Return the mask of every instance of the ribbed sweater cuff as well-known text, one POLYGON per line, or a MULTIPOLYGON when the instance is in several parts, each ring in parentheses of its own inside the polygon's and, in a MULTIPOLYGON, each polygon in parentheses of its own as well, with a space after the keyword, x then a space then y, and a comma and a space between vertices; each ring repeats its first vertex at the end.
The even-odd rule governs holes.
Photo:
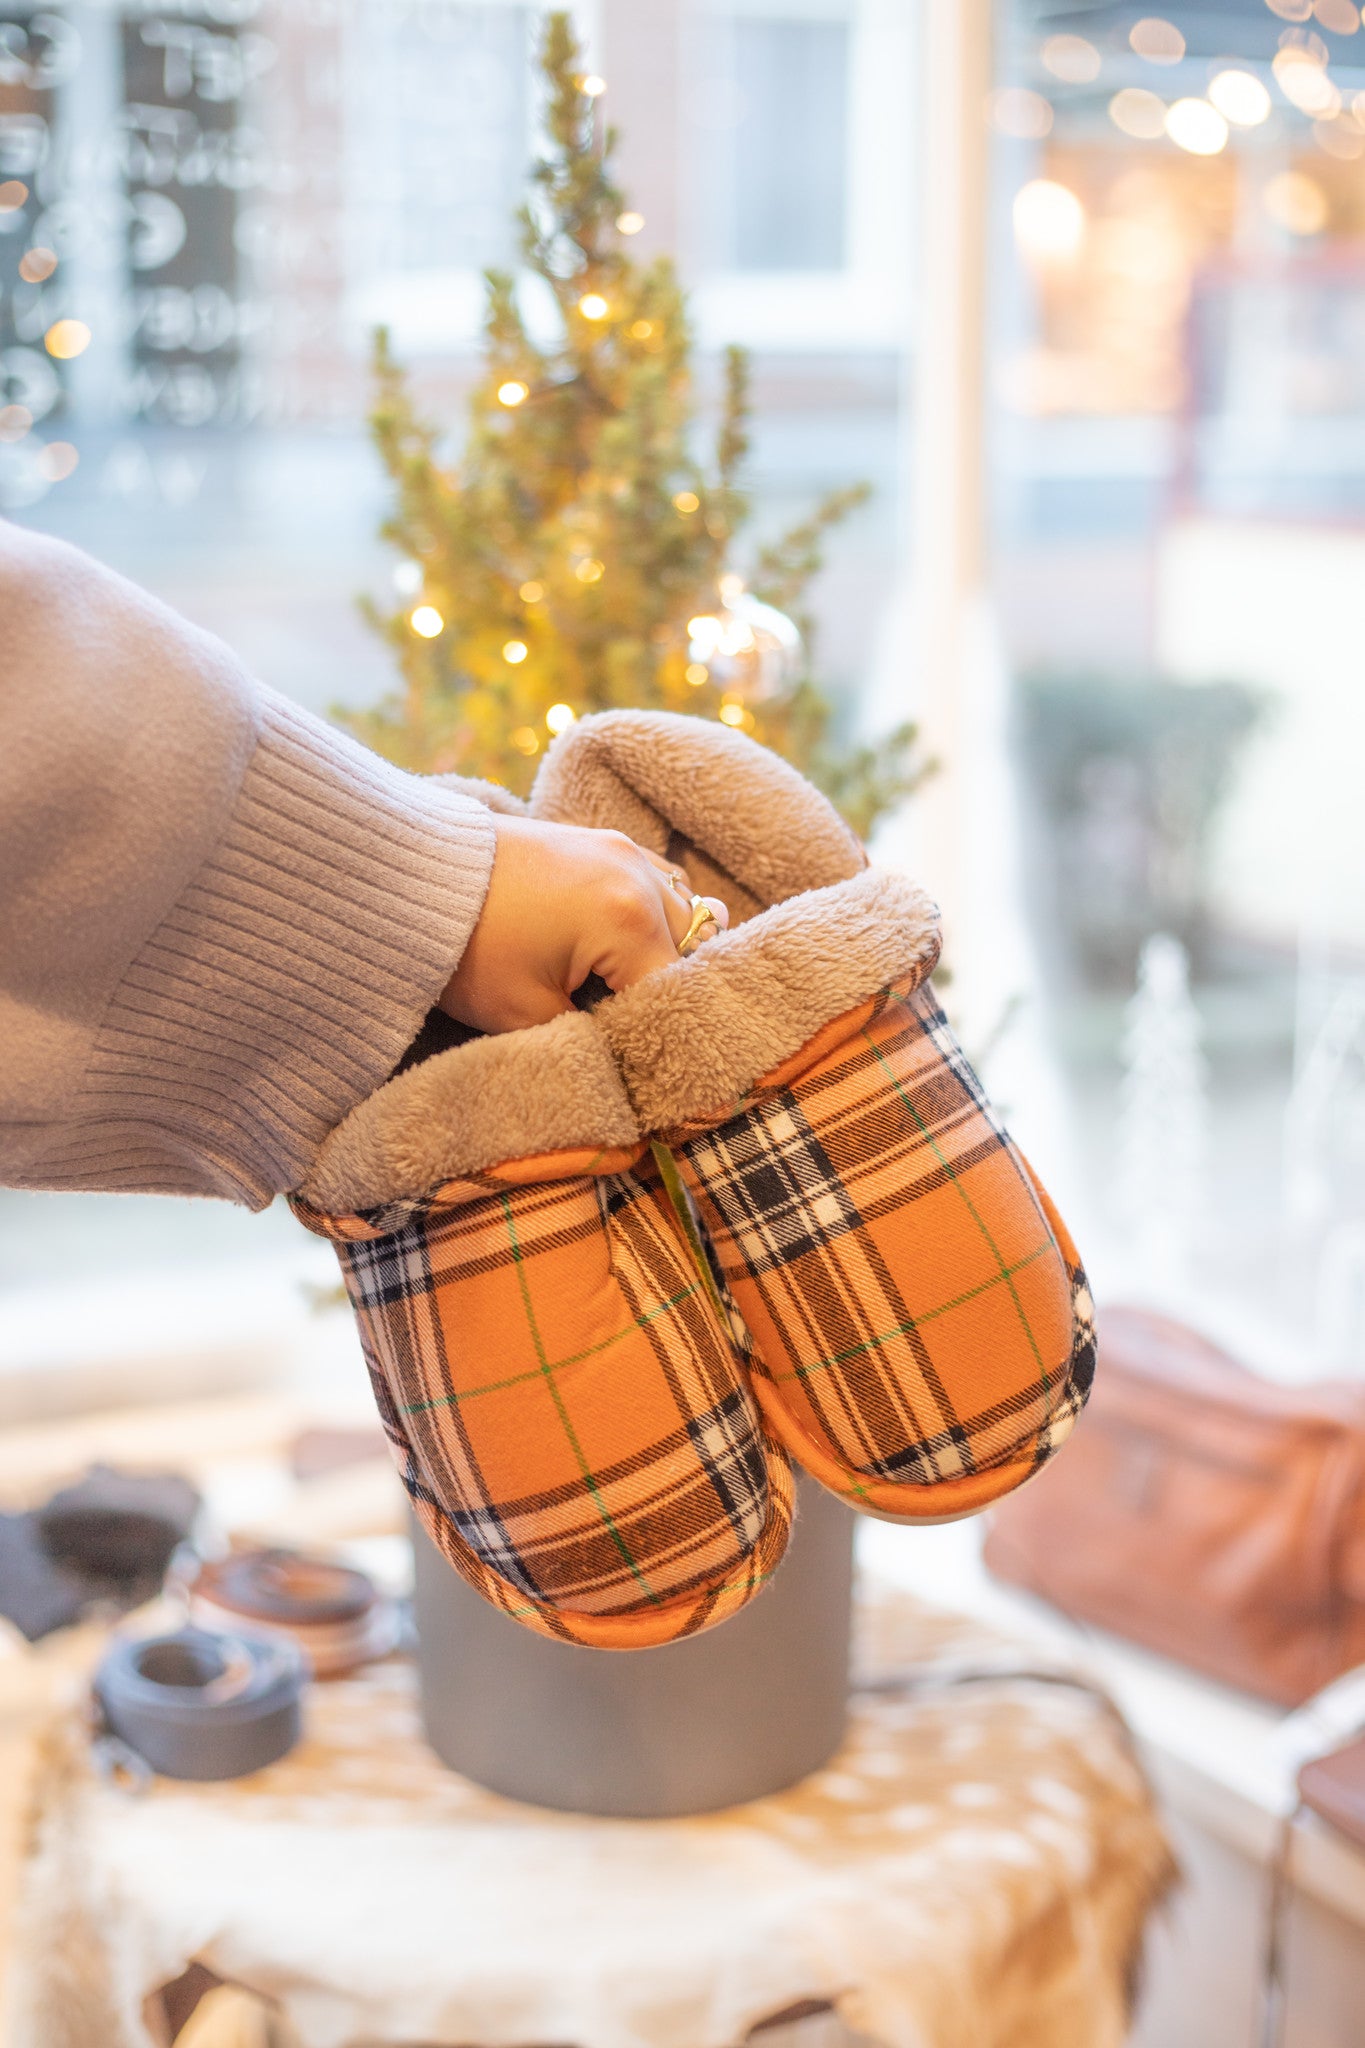
POLYGON ((224 841, 129 968, 102 1028, 85 1092, 81 1170, 99 1186, 219 1194, 258 1207, 299 1182, 326 1133, 388 1076, 457 964, 484 901, 494 851, 495 823, 482 804, 401 772, 273 694, 266 693, 260 736, 224 841))

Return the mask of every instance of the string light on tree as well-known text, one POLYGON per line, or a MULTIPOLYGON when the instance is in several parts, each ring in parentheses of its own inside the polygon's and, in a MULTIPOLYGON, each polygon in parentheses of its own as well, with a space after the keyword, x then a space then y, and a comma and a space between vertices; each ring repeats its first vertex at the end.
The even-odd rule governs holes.
POLYGON ((409 770, 484 774, 524 794, 550 737, 577 717, 615 704, 662 708, 732 723, 785 754, 821 784, 861 833, 914 784, 913 729, 906 725, 872 745, 847 751, 836 743, 834 707, 814 676, 799 610, 830 528, 862 501, 861 487, 833 492, 788 533, 750 549, 741 580, 735 551, 749 512, 741 480, 748 447, 747 362, 737 349, 726 354, 713 452, 697 452, 688 313, 672 264, 631 254, 642 220, 614 180, 614 135, 600 120, 598 89, 563 10, 545 18, 536 132, 545 137, 520 218, 522 263, 559 315, 529 331, 514 274, 489 274, 484 373, 471 390, 465 441, 455 462, 441 456, 449 423, 427 424, 383 335, 376 338, 372 430, 394 492, 383 534, 418 572, 365 610, 396 657, 403 683, 376 709, 337 715, 379 751, 409 770), (715 620, 695 652, 688 621, 715 620), (430 596, 458 592, 443 618, 430 596))
POLYGON ((596 74, 589 74, 581 79, 581 90, 587 97, 594 98, 601 96, 607 89, 605 79, 596 74))

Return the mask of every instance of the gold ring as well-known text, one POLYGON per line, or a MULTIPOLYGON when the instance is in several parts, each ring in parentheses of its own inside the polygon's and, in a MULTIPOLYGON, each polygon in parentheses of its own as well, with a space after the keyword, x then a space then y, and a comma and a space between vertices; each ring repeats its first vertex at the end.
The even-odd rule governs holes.
POLYGON ((690 957, 700 945, 710 938, 718 935, 720 928, 714 913, 704 898, 698 895, 691 895, 692 914, 688 929, 678 944, 678 952, 682 958, 690 957), (712 928, 709 932, 705 929, 708 925, 712 928))

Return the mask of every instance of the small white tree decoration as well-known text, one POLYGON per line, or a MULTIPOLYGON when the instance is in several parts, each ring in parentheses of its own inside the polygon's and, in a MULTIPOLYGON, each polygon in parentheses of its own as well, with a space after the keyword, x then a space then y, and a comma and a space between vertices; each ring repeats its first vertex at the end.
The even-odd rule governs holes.
POLYGON ((1137 991, 1128 1006, 1122 1048, 1125 1065, 1117 1150, 1117 1202, 1127 1233, 1133 1278, 1156 1289, 1180 1290, 1188 1283, 1202 1223, 1208 1139, 1206 1073, 1200 1020, 1190 992, 1187 954, 1180 942, 1166 933, 1148 939, 1140 958, 1137 991))

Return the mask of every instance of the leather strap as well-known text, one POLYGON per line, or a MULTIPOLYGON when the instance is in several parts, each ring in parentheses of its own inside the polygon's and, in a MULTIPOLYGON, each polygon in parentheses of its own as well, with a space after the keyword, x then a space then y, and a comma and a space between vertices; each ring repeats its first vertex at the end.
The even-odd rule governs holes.
POLYGON ((116 1639, 95 1673, 94 1694, 105 1732, 157 1773, 174 1778, 204 1781, 237 1778, 262 1768, 286 1754, 299 1739, 305 1668, 301 1653, 288 1641, 213 1634, 189 1626, 174 1633, 140 1640, 116 1639))
POLYGON ((254 1637, 286 1638, 302 1652, 313 1677, 340 1676, 392 1650, 399 1634, 399 1614, 394 1602, 384 1599, 366 1574, 298 1551, 276 1548, 240 1552, 204 1564, 190 1587, 190 1618, 213 1633, 247 1631, 254 1637))

